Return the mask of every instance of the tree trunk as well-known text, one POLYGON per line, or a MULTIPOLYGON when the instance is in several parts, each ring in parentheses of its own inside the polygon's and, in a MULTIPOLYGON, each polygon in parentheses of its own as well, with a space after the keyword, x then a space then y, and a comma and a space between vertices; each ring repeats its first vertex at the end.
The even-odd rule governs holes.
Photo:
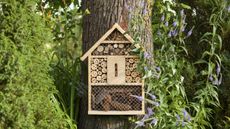
MULTIPOLYGON (((90 13, 89 15, 85 15, 83 19, 83 45, 82 49, 84 54, 108 29, 110 29, 114 23, 118 23, 124 30, 128 30, 128 26, 131 20, 132 16, 137 15, 143 15, 144 19, 144 28, 142 28, 143 33, 141 37, 143 42, 144 40, 144 45, 148 51, 152 51, 152 44, 151 23, 150 12, 151 12, 149 0, 83 0, 83 10, 89 9, 90 13), (139 14, 133 14, 137 12, 139 14)), ((126 129, 133 128, 133 124, 130 124, 127 116, 104 116, 88 115, 87 112, 88 107, 87 100, 87 94, 81 99, 80 106, 78 124, 78 129, 126 129)), ((82 62, 82 80, 84 84, 87 84, 87 61, 82 62)), ((135 26, 140 28, 138 22, 135 26)))

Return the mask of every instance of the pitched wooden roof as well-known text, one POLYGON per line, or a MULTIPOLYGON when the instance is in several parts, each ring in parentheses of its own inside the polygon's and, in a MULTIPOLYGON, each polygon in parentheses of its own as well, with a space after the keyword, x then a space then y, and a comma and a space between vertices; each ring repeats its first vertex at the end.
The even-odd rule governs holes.
POLYGON ((125 34, 125 32, 116 22, 112 27, 112 28, 107 31, 93 46, 80 58, 83 62, 98 46, 116 29, 122 34, 124 34, 125 37, 129 42, 134 43, 134 40, 127 34, 125 34))

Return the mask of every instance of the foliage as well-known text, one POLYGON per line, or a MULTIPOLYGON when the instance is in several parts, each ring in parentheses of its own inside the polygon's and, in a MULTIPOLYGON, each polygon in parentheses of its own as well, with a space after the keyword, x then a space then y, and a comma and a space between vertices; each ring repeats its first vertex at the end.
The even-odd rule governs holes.
MULTIPOLYGON (((185 12, 192 12, 190 17, 197 17, 196 10, 183 3, 167 0, 164 1, 156 0, 154 4, 153 24, 154 42, 155 47, 154 54, 153 52, 155 64, 153 65, 147 61, 152 59, 151 52, 147 52, 145 48, 138 46, 143 46, 140 41, 140 32, 136 33, 135 41, 137 41, 135 51, 140 52, 140 56, 142 60, 140 64, 140 69, 144 75, 147 91, 147 97, 145 101, 150 104, 146 115, 141 120, 137 122, 137 126, 144 126, 150 128, 211 128, 216 126, 211 124, 214 110, 219 109, 218 87, 222 82, 222 76, 221 68, 222 64, 221 53, 222 48, 223 36, 221 31, 223 30, 223 21, 230 21, 226 18, 228 15, 227 5, 226 1, 222 1, 216 2, 207 0, 202 3, 214 3, 216 6, 209 7, 207 10, 211 8, 212 13, 203 19, 202 24, 208 29, 203 29, 197 28, 186 23, 186 16, 185 12), (190 46, 190 42, 195 42, 189 38, 193 32, 196 32, 194 38, 201 39, 194 44, 199 44, 202 48, 195 48, 190 46), (197 56, 193 58, 193 53, 195 51, 197 56), (208 21, 205 20, 209 17, 208 21)), ((133 25, 139 25, 144 23, 141 17, 137 14, 136 19, 133 20, 133 25)), ((202 21, 197 20, 194 23, 202 21)))
POLYGON ((57 92, 53 83, 53 80, 49 74, 50 69, 49 64, 49 60, 47 56, 48 51, 45 47, 47 43, 52 43, 52 34, 50 29, 45 24, 44 20, 36 12, 36 1, 11 0, 9 1, 4 1, 0 3, 1 8, 0 13, 0 88, 1 86, 0 95, 0 128, 31 128, 29 129, 38 128, 47 128, 52 129, 63 128, 67 128, 69 119, 65 115, 59 106, 59 104, 54 96, 57 92))
MULTIPOLYGON (((43 7, 40 7, 40 12, 42 12, 42 16, 45 17, 47 23, 53 31, 54 37, 53 36, 54 44, 49 44, 50 52, 51 65, 52 69, 50 74, 54 77, 54 83, 56 87, 59 91, 59 93, 57 97, 61 104, 63 109, 69 116, 73 121, 77 121, 78 116, 79 104, 79 97, 82 96, 85 91, 82 86, 80 82, 81 77, 80 76, 80 61, 79 57, 81 54, 81 39, 82 29, 81 27, 82 13, 79 6, 80 3, 76 3, 69 1, 59 1, 59 3, 54 2, 47 0, 40 3, 43 7)), ((77 122, 73 122, 71 128, 75 128, 74 125, 77 122)))

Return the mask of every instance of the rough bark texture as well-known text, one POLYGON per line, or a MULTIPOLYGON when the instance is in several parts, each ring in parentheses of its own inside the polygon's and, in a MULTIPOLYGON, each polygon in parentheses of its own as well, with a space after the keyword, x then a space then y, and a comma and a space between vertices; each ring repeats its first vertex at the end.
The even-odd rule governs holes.
MULTIPOLYGON (((142 14, 146 14, 149 9, 149 2, 146 0, 83 0, 83 10, 89 9, 90 13, 89 15, 84 16, 83 21, 83 45, 82 49, 84 53, 115 23, 118 23, 124 30, 128 29, 129 22, 131 21, 131 16, 136 14, 132 14, 138 9, 140 10, 138 15, 142 14)), ((81 99, 80 107, 80 111, 78 123, 78 128, 81 129, 126 129, 133 128, 133 125, 129 123, 127 116, 104 116, 88 115, 87 112, 88 108, 87 99, 87 95, 81 99)), ((152 41, 151 26, 151 22, 149 16, 145 16, 145 30, 142 36, 144 42, 146 47, 150 52, 152 49, 152 41)), ((83 73, 82 79, 83 83, 87 84, 87 61, 82 62, 82 75, 83 73)), ((137 26, 138 28, 138 23, 137 26)))

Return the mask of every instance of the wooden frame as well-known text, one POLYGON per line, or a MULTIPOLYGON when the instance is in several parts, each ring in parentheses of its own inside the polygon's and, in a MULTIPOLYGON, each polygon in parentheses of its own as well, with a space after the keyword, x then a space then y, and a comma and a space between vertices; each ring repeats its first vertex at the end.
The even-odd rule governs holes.
MULTIPOLYGON (((114 60, 112 60, 112 64, 116 63, 120 63, 118 64, 121 65, 123 64, 120 62, 124 62, 124 66, 119 67, 121 71, 122 70, 126 69, 126 59, 139 59, 139 57, 135 55, 92 55, 92 52, 101 44, 130 44, 134 43, 134 40, 127 34, 125 34, 125 32, 117 23, 115 24, 114 24, 112 28, 107 31, 88 51, 81 57, 82 62, 83 61, 88 57, 88 114, 93 115, 133 115, 144 114, 145 112, 145 108, 144 101, 141 102, 141 110, 134 110, 116 111, 112 110, 106 111, 92 110, 92 105, 91 103, 95 100, 92 100, 92 87, 108 87, 113 86, 126 87, 126 88, 135 86, 139 86, 140 89, 141 87, 141 93, 139 92, 144 99, 145 94, 144 93, 144 80, 140 79, 142 80, 139 83, 135 80, 131 82, 133 83, 129 83, 123 80, 122 82, 117 82, 112 80, 112 83, 108 83, 109 78, 108 78, 111 73, 111 68, 114 68, 107 65, 109 64, 108 60, 114 58, 114 60), (98 59, 106 60, 107 67, 105 68, 107 69, 106 76, 107 77, 105 83, 98 82, 91 82, 91 79, 94 79, 94 75, 93 77, 91 77, 93 66, 91 70, 91 60, 95 59, 99 58, 98 59), (128 40, 122 41, 106 40, 107 37, 111 35, 116 28, 120 33, 124 35, 124 37, 128 40)), ((122 75, 123 77, 123 72, 122 75)), ((97 75, 99 74, 94 74, 97 75)))

